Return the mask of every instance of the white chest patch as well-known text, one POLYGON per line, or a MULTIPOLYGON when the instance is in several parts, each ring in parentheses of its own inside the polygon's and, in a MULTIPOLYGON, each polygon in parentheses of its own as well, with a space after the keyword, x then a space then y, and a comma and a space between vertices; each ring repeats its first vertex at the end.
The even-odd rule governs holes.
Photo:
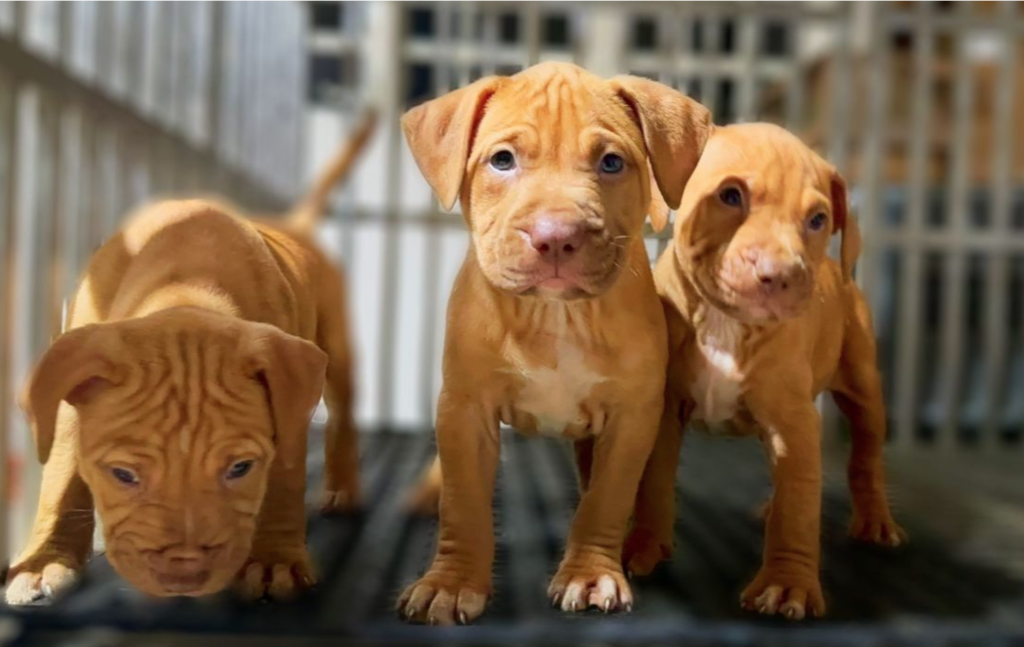
POLYGON ((561 340, 556 343, 556 362, 554 367, 530 365, 514 350, 508 353, 508 358, 525 381, 516 399, 515 408, 534 417, 538 432, 547 435, 561 435, 569 426, 587 424, 579 406, 590 394, 595 385, 604 382, 607 378, 594 370, 587 364, 585 354, 579 347, 567 341, 561 340))
POLYGON ((742 324, 713 308, 708 308, 698 326, 697 333, 701 364, 691 390, 691 394, 696 404, 694 419, 712 425, 730 420, 736 414, 742 389, 743 376, 738 367, 737 356, 743 332, 742 324))

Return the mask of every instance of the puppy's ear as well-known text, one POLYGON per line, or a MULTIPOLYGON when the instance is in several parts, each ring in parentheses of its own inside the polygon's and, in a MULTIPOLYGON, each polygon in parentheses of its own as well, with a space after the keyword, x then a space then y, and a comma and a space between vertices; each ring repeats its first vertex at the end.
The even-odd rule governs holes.
POLYGON ((124 346, 116 324, 94 324, 72 330, 58 337, 42 357, 29 379, 20 397, 20 405, 27 417, 37 446, 38 459, 43 463, 47 461, 54 441, 57 412, 62 400, 76 406, 84 403, 101 391, 124 378, 124 368, 117 359, 124 356, 124 346))
POLYGON ((418 167, 434 191, 445 210, 451 210, 459 197, 474 136, 487 102, 503 81, 502 77, 491 76, 481 79, 469 85, 422 104, 407 111, 401 119, 402 128, 418 167))
POLYGON ((669 208, 677 209, 685 186, 697 163, 712 129, 711 114, 707 108, 666 85, 640 77, 620 76, 610 80, 617 92, 635 114, 641 129, 656 183, 669 208))
POLYGON ((849 214, 847 186, 845 180, 833 169, 830 184, 830 193, 833 217, 833 233, 841 232, 840 262, 844 283, 852 280, 855 263, 861 252, 862 241, 860 231, 856 219, 849 214))
POLYGON ((306 438, 311 417, 322 395, 328 358, 315 344, 285 333, 272 325, 249 323, 246 353, 249 374, 262 383, 266 391, 274 424, 275 436, 274 441, 284 466, 289 469, 304 464, 306 457, 306 438))
POLYGON ((670 213, 671 209, 665 200, 658 186, 652 169, 649 169, 650 181, 650 202, 648 213, 653 228, 655 232, 659 232, 663 230, 668 223, 670 213))

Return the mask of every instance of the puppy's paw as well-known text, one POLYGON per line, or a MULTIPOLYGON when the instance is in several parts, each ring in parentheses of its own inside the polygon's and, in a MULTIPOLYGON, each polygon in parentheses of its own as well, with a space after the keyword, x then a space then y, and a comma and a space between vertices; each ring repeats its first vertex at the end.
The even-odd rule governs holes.
POLYGON ((632 576, 648 576, 660 562, 670 559, 673 551, 673 544, 671 536, 665 537, 659 533, 634 526, 624 545, 623 552, 623 563, 628 574, 632 576))
POLYGON ((246 601, 256 601, 267 597, 276 601, 291 601, 315 585, 316 579, 311 561, 305 547, 290 549, 255 553, 239 574, 234 588, 237 594, 246 601))
POLYGON ((617 612, 631 612, 634 602, 630 587, 620 566, 604 558, 578 557, 564 560, 549 585, 548 594, 553 606, 559 607, 562 611, 571 612, 584 611, 591 607, 595 607, 606 613, 617 612))
POLYGON ((767 615, 779 614, 790 620, 802 620, 809 614, 815 617, 823 616, 827 610, 819 581, 816 575, 807 577, 795 577, 772 573, 771 569, 763 568, 755 579, 741 594, 741 607, 767 615))
POLYGON ((33 560, 11 567, 5 593, 5 600, 8 605, 19 606, 52 601, 71 589, 80 577, 80 569, 71 567, 62 562, 52 561, 48 563, 41 563, 33 560))
POLYGON ((459 574, 441 567, 433 567, 421 579, 408 587, 399 598, 396 608, 400 616, 408 622, 423 623, 431 625, 448 626, 459 624, 465 625, 471 623, 482 615, 489 597, 490 585, 459 574))
POLYGON ((349 488, 336 490, 325 490, 320 507, 321 514, 327 516, 350 513, 358 510, 362 502, 358 486, 349 488))
POLYGON ((849 535, 856 540, 864 541, 895 548, 908 542, 908 535, 893 519, 890 513, 886 512, 865 515, 855 512, 851 520, 849 535))

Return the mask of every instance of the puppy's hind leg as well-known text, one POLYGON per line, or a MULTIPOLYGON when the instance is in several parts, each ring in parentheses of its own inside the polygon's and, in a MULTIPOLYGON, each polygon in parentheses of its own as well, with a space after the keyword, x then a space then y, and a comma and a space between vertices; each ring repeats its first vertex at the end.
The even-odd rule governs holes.
POLYGON ((328 411, 328 419, 325 431, 325 467, 324 492, 321 508, 323 514, 334 514, 352 511, 361 504, 357 429, 354 420, 353 364, 344 305, 344 291, 340 277, 332 267, 322 273, 323 283, 318 322, 318 345, 328 356, 324 396, 328 411))
POLYGON ((886 493, 883 459, 883 452, 886 436, 886 420, 880 376, 876 364, 876 347, 866 303, 858 292, 854 300, 854 312, 847 326, 839 369, 830 390, 837 405, 851 424, 851 452, 848 465, 848 478, 853 504, 850 533, 853 538, 896 547, 907 540, 907 535, 893 519, 886 493))

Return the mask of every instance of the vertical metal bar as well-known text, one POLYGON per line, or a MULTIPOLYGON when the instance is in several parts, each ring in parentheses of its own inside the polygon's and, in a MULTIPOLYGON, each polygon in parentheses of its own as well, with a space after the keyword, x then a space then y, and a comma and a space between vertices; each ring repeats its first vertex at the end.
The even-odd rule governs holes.
MULTIPOLYGON (((999 237, 1010 235, 1013 188, 1014 144, 1019 136, 1015 131, 1015 92, 1018 85, 1018 58, 1020 54, 1019 41, 1015 27, 1018 19, 1015 2, 999 3, 999 24, 998 29, 1000 55, 995 92, 992 135, 993 141, 991 184, 992 182, 991 221, 992 233, 999 237)), ((1010 254, 1005 251, 989 252, 986 269, 986 286, 984 322, 984 351, 986 372, 984 380, 986 403, 981 442, 984 448, 991 451, 999 447, 998 436, 1002 424, 1001 409, 1008 391, 1005 384, 1007 374, 1009 346, 1009 321, 1007 307, 1010 282, 1010 254)))
POLYGON ((832 91, 829 126, 830 139, 828 143, 829 159, 842 174, 847 170, 849 142, 849 124, 851 119, 850 100, 851 78, 850 45, 850 13, 851 3, 841 4, 839 20, 835 21, 836 39, 835 69, 832 78, 832 91))
POLYGON ((740 63, 740 76, 736 79, 737 121, 741 123, 754 121, 755 117, 755 106, 758 76, 756 62, 756 49, 758 41, 758 35, 763 25, 759 12, 756 8, 743 12, 737 12, 733 17, 736 27, 735 43, 738 49, 737 59, 740 63))
POLYGON ((861 161, 859 169, 861 196, 858 218, 864 242, 862 259, 858 268, 858 283, 874 307, 871 312, 879 312, 877 281, 878 266, 882 257, 879 251, 881 219, 879 215, 883 207, 882 194, 884 186, 883 172, 888 151, 888 110, 890 93, 890 74, 891 58, 889 48, 889 28, 887 6, 884 2, 870 5, 871 17, 870 21, 871 41, 867 61, 870 92, 868 96, 868 111, 864 130, 861 161))
POLYGON ((0 479, 0 571, 12 555, 10 550, 11 516, 13 509, 13 479, 14 456, 10 448, 14 427, 9 424, 12 409, 11 394, 11 374, 13 345, 11 318, 13 309, 13 245, 15 216, 13 195, 17 180, 17 166, 15 162, 15 145, 17 141, 18 126, 16 105, 17 87, 15 80, 0 72, 0 267, 3 271, 0 275, 0 465, 6 477, 0 479))
POLYGON ((934 37, 933 10, 931 3, 915 4, 916 28, 914 32, 914 77, 911 89, 913 103, 910 127, 910 171, 907 189, 908 199, 906 219, 907 247, 903 254, 904 263, 900 289, 899 328, 897 336, 896 395, 896 445, 907 448, 914 443, 918 418, 917 391, 919 375, 918 365, 921 322, 921 301, 923 253, 921 243, 928 186, 928 153, 930 134, 930 93, 932 86, 934 37))
MULTIPOLYGON (((383 427, 389 427, 393 423, 395 414, 393 401, 395 356, 394 351, 397 324, 395 317, 398 269, 395 262, 399 242, 398 233, 398 200, 399 178, 401 178, 402 142, 397 128, 391 128, 387 134, 387 160, 384 187, 386 192, 384 218, 382 224, 385 228, 384 235, 384 253, 381 260, 382 282, 383 286, 379 346, 379 359, 378 390, 380 398, 380 418, 383 427)), ((392 52, 400 48, 400 37, 406 17, 405 8, 389 4, 388 9, 393 12, 387 36, 392 52)), ((404 71, 400 56, 395 56, 391 77, 396 88, 404 88, 404 71)), ((396 111, 401 102, 396 93, 386 107, 396 111)), ((390 123, 397 123, 397 114, 393 114, 390 123)))
POLYGON ((804 117, 804 111, 806 98, 804 79, 805 69, 799 57, 799 44, 802 39, 802 33, 805 21, 798 12, 788 15, 786 23, 789 31, 789 49, 786 54, 789 71, 789 81, 787 86, 785 112, 785 122, 788 128, 795 132, 802 132, 805 126, 804 117))
MULTIPOLYGON (((966 232, 970 208, 969 191, 971 159, 970 147, 972 115, 972 72, 968 56, 967 31, 962 29, 956 36, 956 50, 954 62, 953 130, 950 154, 951 163, 947 197, 947 227, 955 242, 946 249, 940 368, 939 403, 945 410, 938 440, 939 446, 947 450, 956 447, 962 398, 961 387, 964 323, 965 278, 967 261, 966 250, 956 245, 955 240, 963 237, 966 232)), ((956 6, 960 16, 967 19, 971 8, 969 3, 962 3, 956 6)))

